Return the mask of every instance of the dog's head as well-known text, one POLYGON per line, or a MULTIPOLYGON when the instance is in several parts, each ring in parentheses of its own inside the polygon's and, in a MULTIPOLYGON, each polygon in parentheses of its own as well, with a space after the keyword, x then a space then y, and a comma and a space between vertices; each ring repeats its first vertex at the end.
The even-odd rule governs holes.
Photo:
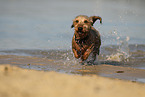
POLYGON ((93 25, 97 19, 99 19, 101 24, 102 22, 102 18, 98 16, 93 16, 89 17, 84 15, 80 15, 76 17, 73 21, 73 23, 71 27, 72 29, 74 26, 75 30, 75 31, 78 35, 79 33, 79 36, 85 37, 87 35, 91 28, 92 25, 93 27, 93 25))

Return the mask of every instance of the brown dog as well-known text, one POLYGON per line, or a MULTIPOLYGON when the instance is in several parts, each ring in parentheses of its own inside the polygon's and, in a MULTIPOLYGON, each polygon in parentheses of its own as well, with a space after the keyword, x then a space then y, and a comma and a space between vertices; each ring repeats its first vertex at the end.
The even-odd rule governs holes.
POLYGON ((93 16, 89 17, 84 15, 80 15, 76 17, 73 21, 73 23, 71 27, 72 28, 73 28, 73 26, 75 31, 72 39, 72 48, 75 58, 81 58, 82 62, 86 60, 89 56, 91 52, 92 54, 92 58, 91 62, 93 62, 97 59, 96 58, 97 53, 99 56, 101 42, 100 35, 98 31, 93 27, 93 25, 95 22, 95 21, 99 19, 101 24, 102 24, 102 18, 98 16, 93 16))

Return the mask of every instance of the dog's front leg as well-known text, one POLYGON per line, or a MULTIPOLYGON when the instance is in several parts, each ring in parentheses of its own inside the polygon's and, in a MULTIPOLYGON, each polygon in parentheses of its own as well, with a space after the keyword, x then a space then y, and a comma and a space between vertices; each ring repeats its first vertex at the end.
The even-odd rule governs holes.
POLYGON ((72 50, 74 54, 75 58, 80 58, 81 54, 81 48, 77 42, 76 42, 74 38, 73 37, 72 44, 72 50))
POLYGON ((81 53, 77 51, 77 50, 73 48, 73 50, 72 48, 75 58, 78 58, 76 59, 80 58, 81 54, 81 53))
POLYGON ((94 47, 93 43, 90 47, 89 45, 89 47, 84 53, 81 58, 82 60, 83 61, 87 59, 92 51, 93 51, 94 47))

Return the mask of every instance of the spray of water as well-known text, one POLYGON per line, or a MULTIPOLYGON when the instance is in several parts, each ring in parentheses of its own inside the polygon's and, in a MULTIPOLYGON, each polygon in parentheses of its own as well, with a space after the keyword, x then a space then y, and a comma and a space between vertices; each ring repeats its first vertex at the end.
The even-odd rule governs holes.
POLYGON ((126 62, 129 61, 130 54, 129 53, 129 47, 128 42, 130 38, 128 36, 124 39, 121 39, 119 35, 118 36, 117 31, 114 31, 114 35, 116 35, 117 45, 119 45, 119 48, 117 49, 117 53, 107 56, 107 60, 112 61, 122 62, 122 61, 126 62))

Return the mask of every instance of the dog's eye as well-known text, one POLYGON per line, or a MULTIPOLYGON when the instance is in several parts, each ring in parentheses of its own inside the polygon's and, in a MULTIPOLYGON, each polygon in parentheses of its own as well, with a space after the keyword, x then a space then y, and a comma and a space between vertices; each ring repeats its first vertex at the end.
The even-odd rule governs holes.
POLYGON ((77 20, 74 22, 78 23, 80 21, 77 20))
POLYGON ((87 19, 86 21, 85 19, 84 23, 88 23, 87 19))

